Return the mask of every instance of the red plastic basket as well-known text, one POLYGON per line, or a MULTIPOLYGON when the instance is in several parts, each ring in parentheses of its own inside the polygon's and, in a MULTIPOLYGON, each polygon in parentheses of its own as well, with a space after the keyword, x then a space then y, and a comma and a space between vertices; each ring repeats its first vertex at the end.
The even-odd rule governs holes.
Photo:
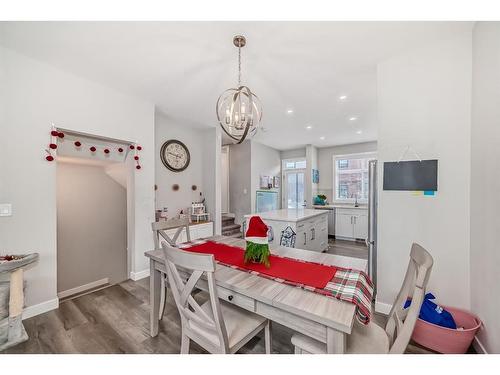
POLYGON ((417 343, 425 347, 440 353, 449 354, 461 354, 466 353, 482 323, 478 317, 467 311, 457 308, 442 306, 451 313, 458 327, 462 327, 464 330, 446 328, 418 319, 411 338, 417 343))

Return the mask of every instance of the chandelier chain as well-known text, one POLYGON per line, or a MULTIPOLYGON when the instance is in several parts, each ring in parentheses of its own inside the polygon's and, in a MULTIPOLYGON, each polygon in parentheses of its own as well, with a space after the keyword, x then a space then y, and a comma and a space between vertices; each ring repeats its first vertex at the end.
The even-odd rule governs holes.
POLYGON ((242 86, 241 85, 241 45, 239 45, 238 48, 238 87, 242 86))

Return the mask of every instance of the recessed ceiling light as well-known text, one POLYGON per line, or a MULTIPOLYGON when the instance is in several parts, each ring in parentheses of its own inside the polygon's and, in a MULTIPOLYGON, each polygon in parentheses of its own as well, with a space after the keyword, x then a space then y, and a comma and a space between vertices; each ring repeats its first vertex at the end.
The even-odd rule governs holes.
POLYGON ((326 137, 322 136, 321 135, 320 140, 325 140, 325 138, 326 137))
POLYGON ((341 100, 346 100, 347 98, 347 96, 346 95, 342 95, 338 98, 341 100))
POLYGON ((307 129, 309 130, 313 128, 312 127, 311 125, 307 125, 306 128, 307 129))
POLYGON ((356 121, 357 119, 357 117, 353 117, 355 116, 351 117, 348 119, 351 121, 356 121))
POLYGON ((292 114, 294 112, 293 109, 287 109, 287 114, 292 114))
POLYGON ((358 130, 357 132, 356 130, 356 134, 362 134, 362 130, 358 130))

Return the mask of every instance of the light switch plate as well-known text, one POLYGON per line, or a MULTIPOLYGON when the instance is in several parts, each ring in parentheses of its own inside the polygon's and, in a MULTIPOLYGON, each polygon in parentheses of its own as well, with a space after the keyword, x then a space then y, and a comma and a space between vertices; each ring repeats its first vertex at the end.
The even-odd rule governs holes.
POLYGON ((0 216, 12 216, 12 204, 0 204, 0 216))

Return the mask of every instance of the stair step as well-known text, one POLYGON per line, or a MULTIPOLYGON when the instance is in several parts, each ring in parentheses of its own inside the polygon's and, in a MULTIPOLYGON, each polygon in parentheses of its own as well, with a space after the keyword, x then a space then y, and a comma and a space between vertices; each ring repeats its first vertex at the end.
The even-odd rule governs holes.
POLYGON ((242 233, 240 232, 236 233, 230 234, 227 234, 229 235, 223 234, 223 236, 235 238, 243 238, 242 233))
POLYGON ((235 233, 241 234, 241 232, 239 228, 234 228, 236 229, 228 230, 224 230, 222 231, 222 235, 226 235, 237 234, 235 233))
POLYGON ((227 231, 237 229, 239 230, 241 227, 241 225, 237 224, 232 224, 228 225, 223 225, 222 227, 222 231, 227 231))
POLYGON ((233 217, 226 216, 222 216, 222 223, 225 223, 229 222, 234 223, 235 218, 233 217))

